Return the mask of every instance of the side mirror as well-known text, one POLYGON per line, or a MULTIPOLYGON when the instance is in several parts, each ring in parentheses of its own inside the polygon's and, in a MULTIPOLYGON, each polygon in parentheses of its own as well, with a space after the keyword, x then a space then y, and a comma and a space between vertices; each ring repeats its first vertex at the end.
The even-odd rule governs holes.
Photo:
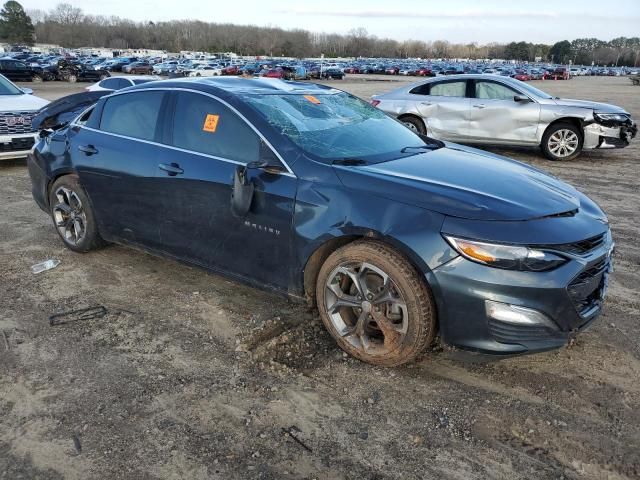
POLYGON ((531 100, 528 96, 524 95, 515 95, 514 97, 514 101, 516 102, 520 102, 525 103, 531 102, 531 100))
POLYGON ((33 94, 33 89, 29 88, 25 88, 27 87, 20 89, 26 94, 33 94))
POLYGON ((265 142, 261 140, 259 150, 259 160, 257 161, 250 162, 246 165, 246 169, 261 169, 268 173, 275 174, 286 171, 282 164, 273 151, 265 142))
POLYGON ((250 209, 254 194, 255 184, 247 178, 247 167, 239 165, 234 172, 234 182, 231 199, 231 209, 234 216, 241 217, 246 216, 250 209))

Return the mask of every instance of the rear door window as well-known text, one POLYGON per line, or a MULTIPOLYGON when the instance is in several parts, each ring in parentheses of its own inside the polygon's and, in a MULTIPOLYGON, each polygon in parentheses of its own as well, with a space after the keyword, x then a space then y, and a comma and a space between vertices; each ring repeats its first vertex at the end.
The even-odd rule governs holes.
POLYGON ((107 99, 103 108, 100 124, 100 129, 106 132, 118 134, 129 137, 153 141, 156 137, 156 131, 163 101, 165 96, 165 92, 159 91, 144 91, 113 96, 107 99))
POLYGON ((431 84, 430 88, 429 95, 434 96, 459 97, 466 97, 466 81, 450 81, 448 82, 443 82, 435 83, 431 84))
POLYGON ((429 90, 431 85, 430 83, 426 83, 426 84, 416 86, 411 90, 410 91, 411 94, 424 95, 429 95, 429 90))
POLYGON ((245 163, 258 160, 259 156, 260 138, 250 126, 232 110, 216 100, 205 95, 187 92, 178 92, 177 97, 173 125, 173 137, 172 144, 177 147, 196 152, 245 163))

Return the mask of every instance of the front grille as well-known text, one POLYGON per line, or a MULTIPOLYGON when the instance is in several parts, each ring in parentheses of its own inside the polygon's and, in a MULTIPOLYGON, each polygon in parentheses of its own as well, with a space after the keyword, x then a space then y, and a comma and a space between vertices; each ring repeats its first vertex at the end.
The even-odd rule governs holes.
POLYGON ((488 324, 489 334, 497 341, 503 343, 512 343, 531 342, 548 340, 557 337, 558 333, 547 327, 543 326, 535 326, 515 325, 498 321, 494 319, 489 319, 488 324))
POLYGON ((591 252, 605 243, 607 238, 607 233, 603 233, 603 234, 592 237, 588 239, 572 243, 552 245, 536 245, 535 248, 554 250, 572 254, 581 255, 591 252))
POLYGON ((32 137, 24 137, 22 138, 14 138, 8 143, 0 143, 0 153, 30 150, 35 143, 35 139, 32 137))
POLYGON ((583 318, 601 304, 607 284, 610 265, 610 261, 608 257, 603 257, 600 261, 580 273, 569 285, 567 289, 573 303, 579 315, 583 318))
POLYGON ((33 133, 32 121, 37 112, 32 111, 26 112, 4 112, 0 113, 0 135, 7 135, 29 133, 33 133))

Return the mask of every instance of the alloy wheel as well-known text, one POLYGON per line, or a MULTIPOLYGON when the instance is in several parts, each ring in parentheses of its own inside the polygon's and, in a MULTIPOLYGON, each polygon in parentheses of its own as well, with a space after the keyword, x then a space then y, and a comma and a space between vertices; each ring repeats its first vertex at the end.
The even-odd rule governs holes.
POLYGON ((68 188, 60 186, 56 191, 55 195, 57 202, 53 208, 53 215, 55 224, 61 236, 69 243, 77 246, 86 235, 86 214, 83 208, 81 200, 76 193, 68 188))
POLYGON ((572 155, 577 150, 579 143, 578 135, 573 131, 569 129, 559 129, 550 136, 548 142, 548 147, 550 152, 557 157, 564 158, 572 155))
POLYGON ((344 338, 354 347, 366 354, 375 356, 388 354, 397 348, 404 338, 408 329, 408 312, 405 300, 391 277, 381 269, 368 263, 344 263, 335 268, 329 276, 325 285, 325 307, 337 334, 344 338))
POLYGON ((406 127, 415 132, 418 132, 418 128, 417 127, 414 123, 408 122, 403 122, 406 127))

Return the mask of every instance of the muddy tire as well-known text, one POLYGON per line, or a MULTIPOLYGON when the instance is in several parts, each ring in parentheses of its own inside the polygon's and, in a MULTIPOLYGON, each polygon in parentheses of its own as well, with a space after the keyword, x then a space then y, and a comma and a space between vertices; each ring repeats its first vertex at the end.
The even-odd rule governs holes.
POLYGON ((399 119, 406 127, 418 134, 426 135, 426 128, 424 122, 420 119, 416 117, 412 116, 408 116, 399 119))
POLYGON ((50 213, 57 231, 66 247, 76 252, 86 252, 105 246, 104 240, 100 237, 91 204, 84 190, 75 175, 66 175, 56 180, 50 188, 49 197, 50 213))
POLYGON ((436 331, 436 311, 430 290, 421 276, 406 258, 385 244, 373 241, 357 241, 338 249, 328 257, 319 272, 316 289, 316 297, 319 313, 326 328, 343 350, 354 357, 371 364, 389 367, 398 366, 416 360, 432 342, 436 331))
POLYGON ((581 153, 583 144, 583 135, 581 129, 571 123, 566 123, 562 122, 553 125, 546 130, 542 139, 541 148, 545 157, 550 160, 555 161, 560 161, 571 160, 575 158, 581 153))

